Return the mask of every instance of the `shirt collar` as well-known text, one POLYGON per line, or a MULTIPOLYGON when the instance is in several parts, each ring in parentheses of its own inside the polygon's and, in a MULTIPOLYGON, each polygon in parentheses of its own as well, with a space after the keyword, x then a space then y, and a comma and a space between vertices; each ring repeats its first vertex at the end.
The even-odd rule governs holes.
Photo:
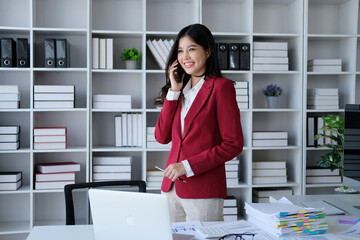
POLYGON ((193 87, 191 89, 191 78, 183 89, 183 93, 185 97, 190 93, 193 92, 197 93, 200 89, 205 81, 205 76, 203 76, 201 80, 193 87))

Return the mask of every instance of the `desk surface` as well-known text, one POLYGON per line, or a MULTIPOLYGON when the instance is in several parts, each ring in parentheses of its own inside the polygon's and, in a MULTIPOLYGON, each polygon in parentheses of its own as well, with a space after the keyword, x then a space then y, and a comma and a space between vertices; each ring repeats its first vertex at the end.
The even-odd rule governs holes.
MULTIPOLYGON (((334 205, 346 211, 347 215, 327 216, 327 221, 330 227, 329 228, 328 233, 334 233, 348 229, 352 225, 344 224, 338 224, 337 221, 339 217, 360 217, 360 209, 354 208, 353 205, 360 205, 360 194, 336 194, 332 195, 319 195, 297 196, 293 196, 288 199, 295 204, 305 201, 321 200, 325 200, 334 205)), ((37 226, 32 229, 27 239, 28 240, 46 240, 50 239, 55 240, 95 240, 92 225, 84 225, 66 226, 37 226)), ((342 236, 337 236, 341 239, 354 239, 354 238, 342 236)))

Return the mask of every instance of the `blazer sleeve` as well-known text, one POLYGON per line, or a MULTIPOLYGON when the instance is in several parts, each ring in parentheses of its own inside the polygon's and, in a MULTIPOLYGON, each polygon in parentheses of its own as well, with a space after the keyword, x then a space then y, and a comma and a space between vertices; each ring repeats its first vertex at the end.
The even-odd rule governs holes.
POLYGON ((231 80, 226 80, 214 87, 215 100, 215 104, 218 126, 220 132, 221 138, 218 144, 193 156, 192 156, 187 159, 195 175, 201 174, 220 166, 226 162, 232 159, 241 153, 243 148, 244 143, 242 129, 240 119, 240 112, 236 100, 236 95, 234 86, 231 80))
POLYGON ((155 140, 162 144, 166 144, 170 142, 172 139, 172 126, 177 107, 180 100, 176 100, 168 101, 165 97, 164 102, 164 104, 159 116, 155 129, 155 140))

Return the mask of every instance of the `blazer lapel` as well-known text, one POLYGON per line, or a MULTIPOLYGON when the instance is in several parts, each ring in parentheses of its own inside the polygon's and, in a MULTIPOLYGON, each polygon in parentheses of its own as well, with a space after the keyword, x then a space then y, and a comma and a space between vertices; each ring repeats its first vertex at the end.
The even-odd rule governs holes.
POLYGON ((184 130, 183 134, 182 139, 184 139, 188 132, 190 128, 192 122, 197 115, 200 111, 207 100, 213 88, 213 84, 214 78, 213 76, 210 76, 206 78, 204 83, 194 100, 184 120, 184 130))

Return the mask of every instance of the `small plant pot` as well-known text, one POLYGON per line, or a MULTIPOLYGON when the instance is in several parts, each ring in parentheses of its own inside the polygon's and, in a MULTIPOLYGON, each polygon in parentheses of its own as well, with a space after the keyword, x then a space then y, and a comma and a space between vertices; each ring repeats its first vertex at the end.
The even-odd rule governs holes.
POLYGON ((127 69, 137 69, 138 62, 134 60, 129 60, 125 61, 126 70, 127 69))
POLYGON ((269 109, 271 109, 278 108, 278 105, 279 97, 273 96, 268 96, 266 97, 267 101, 267 105, 269 109))

